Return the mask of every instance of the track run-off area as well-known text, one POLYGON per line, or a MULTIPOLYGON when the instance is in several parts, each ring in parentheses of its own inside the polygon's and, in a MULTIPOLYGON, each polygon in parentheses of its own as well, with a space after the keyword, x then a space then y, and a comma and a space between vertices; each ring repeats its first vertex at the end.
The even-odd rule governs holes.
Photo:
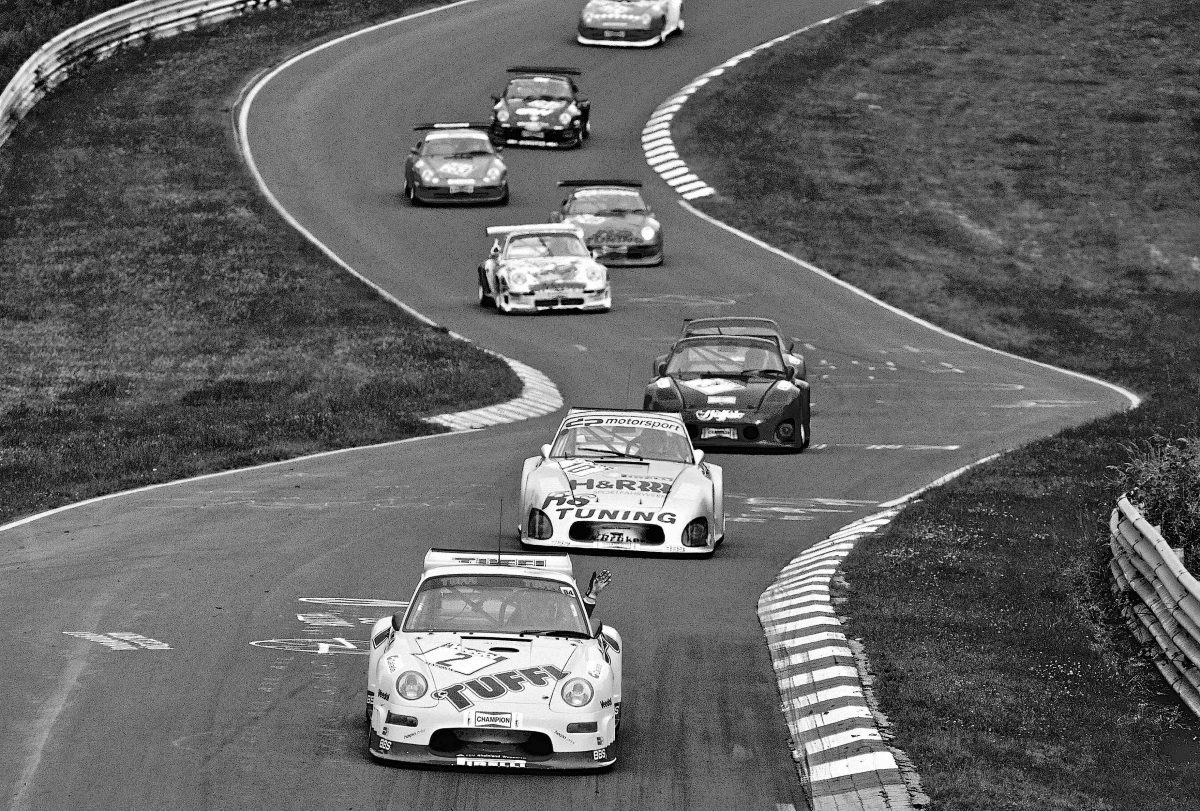
POLYGON ((578 6, 539 0, 478 0, 422 14, 330 42, 264 74, 246 94, 244 138, 250 166, 286 217, 347 267, 438 324, 549 376, 567 405, 638 407, 652 364, 688 317, 746 313, 774 318, 803 344, 813 391, 813 448, 801 455, 712 455, 725 469, 728 540, 709 561, 574 554, 577 577, 607 567, 614 575, 595 615, 625 637, 625 698, 618 764, 602 774, 543 775, 396 768, 369 760, 363 718, 367 627, 407 601, 429 546, 514 549, 519 465, 549 439, 563 411, 520 422, 302 459, 148 489, 60 511, 6 530, 0 562, 12 575, 0 590, 0 606, 10 618, 11 643, 0 665, 7 710, 0 722, 0 772, 13 809, 106 808, 420 808, 767 809, 806 807, 756 603, 785 565, 805 549, 953 469, 1130 404, 1115 388, 966 343, 881 306, 816 270, 692 213, 646 162, 641 133, 663 100, 736 53, 852 8, 855 3, 687 0, 687 33, 651 50, 581 48, 573 41, 578 6), (664 225, 667 259, 663 268, 613 270, 611 313, 507 318, 475 304, 475 269, 487 252, 486 225, 542 222, 561 197, 556 181, 573 177, 638 178, 664 225), (580 151, 507 150, 513 201, 506 208, 412 208, 400 198, 402 163, 420 121, 484 119, 510 64, 577 66, 592 107, 593 136, 580 151))

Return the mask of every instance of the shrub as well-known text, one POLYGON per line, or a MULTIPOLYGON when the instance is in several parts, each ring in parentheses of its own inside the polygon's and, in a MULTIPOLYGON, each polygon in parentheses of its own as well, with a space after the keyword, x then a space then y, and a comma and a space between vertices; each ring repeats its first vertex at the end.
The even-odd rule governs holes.
POLYGON ((1193 568, 1200 562, 1200 438, 1170 439, 1157 434, 1148 440, 1128 446, 1131 458, 1122 465, 1112 468, 1118 472, 1123 491, 1151 523, 1159 528, 1164 537, 1172 547, 1182 547, 1193 568))

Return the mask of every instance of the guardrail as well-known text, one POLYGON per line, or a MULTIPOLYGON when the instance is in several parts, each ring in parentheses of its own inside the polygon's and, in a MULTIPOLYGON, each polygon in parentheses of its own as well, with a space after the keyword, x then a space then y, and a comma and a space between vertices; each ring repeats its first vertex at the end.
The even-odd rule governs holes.
POLYGON ((43 97, 72 74, 111 55, 119 49, 171 36, 267 7, 287 3, 291 0, 139 0, 98 15, 60 33, 39 48, 19 69, 0 94, 0 146, 5 142, 22 119, 43 97))
POLYGON ((1109 566, 1114 580, 1114 590, 1122 599, 1122 612, 1135 636, 1150 650, 1155 665, 1193 713, 1200 717, 1200 585, 1161 535, 1125 497, 1120 497, 1110 519, 1110 547, 1114 556, 1109 566))

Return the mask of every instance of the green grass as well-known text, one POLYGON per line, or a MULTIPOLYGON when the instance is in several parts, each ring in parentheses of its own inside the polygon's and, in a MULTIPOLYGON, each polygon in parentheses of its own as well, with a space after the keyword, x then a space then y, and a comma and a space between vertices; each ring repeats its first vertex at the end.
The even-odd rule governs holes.
POLYGON ((862 540, 846 564, 849 630, 864 641, 878 679, 875 692, 938 808, 950 809, 1195 809, 1200 806, 1200 730, 1141 658, 1116 617, 1104 560, 1105 521, 1120 492, 1115 471, 1133 446, 1159 434, 1172 437, 1200 435, 1200 70, 1200 4, 1192 0, 1149 5, 1126 2, 896 0, 788 42, 702 88, 676 123, 681 154, 720 194, 700 207, 903 308, 984 343, 1122 383, 1148 397, 1145 406, 1030 445, 927 495, 881 534, 862 540))
POLYGON ((227 103, 248 76, 308 42, 370 19, 394 16, 414 5, 396 2, 344 4, 310 2, 267 12, 119 55, 64 85, 34 110, 0 152, 0 343, 5 361, 0 372, 0 521, 118 489, 314 452, 438 432, 422 417, 498 402, 520 394, 520 381, 499 359, 416 321, 337 268, 299 237, 264 203, 230 145, 227 103))

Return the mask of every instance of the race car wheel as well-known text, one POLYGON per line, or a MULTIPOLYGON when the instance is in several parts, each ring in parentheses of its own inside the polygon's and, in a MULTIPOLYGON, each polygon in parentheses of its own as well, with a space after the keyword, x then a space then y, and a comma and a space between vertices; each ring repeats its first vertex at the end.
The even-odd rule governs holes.
POLYGON ((405 193, 411 205, 416 206, 420 205, 420 201, 417 197, 415 191, 415 187, 410 184, 406 180, 405 187, 405 193))
POLYGON ((495 298, 489 294, 485 277, 481 270, 478 280, 478 305, 485 308, 495 307, 495 298))
POLYGON ((512 312, 511 306, 507 300, 505 286, 501 284, 494 299, 497 309, 502 313, 509 316, 512 312))
POLYGON ((810 428, 808 422, 801 425, 801 441, 798 449, 802 452, 802 451, 809 447, 810 441, 811 441, 810 428))

